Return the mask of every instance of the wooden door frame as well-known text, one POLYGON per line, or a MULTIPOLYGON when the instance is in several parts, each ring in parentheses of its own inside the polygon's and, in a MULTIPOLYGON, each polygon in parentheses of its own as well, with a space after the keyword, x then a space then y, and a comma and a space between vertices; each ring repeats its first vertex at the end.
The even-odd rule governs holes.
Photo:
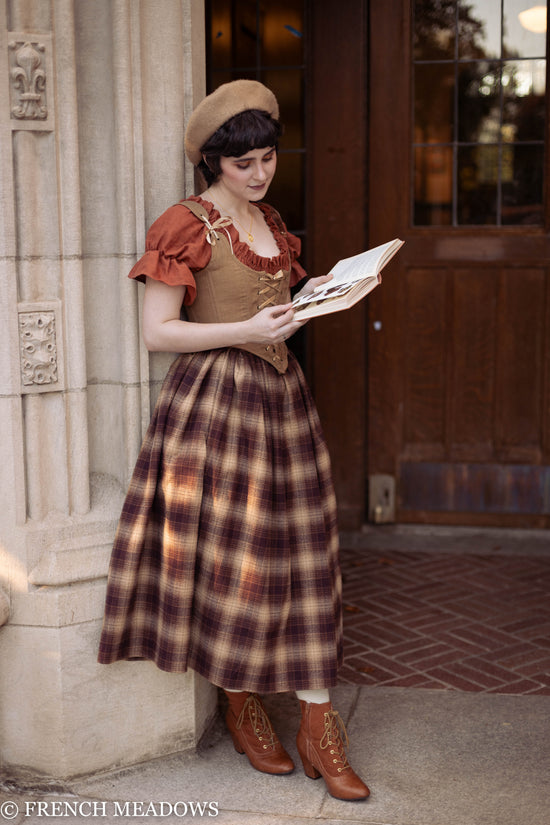
MULTIPOLYGON (((310 274, 325 274, 338 259, 361 252, 367 245, 367 101, 368 77, 367 56, 368 0, 310 0, 308 7, 309 50, 307 87, 308 157, 308 251, 307 262, 310 274)), ((364 523, 366 502, 367 415, 366 392, 366 307, 363 302, 356 308, 312 321, 308 326, 309 375, 331 455, 341 529, 356 529, 364 523)))

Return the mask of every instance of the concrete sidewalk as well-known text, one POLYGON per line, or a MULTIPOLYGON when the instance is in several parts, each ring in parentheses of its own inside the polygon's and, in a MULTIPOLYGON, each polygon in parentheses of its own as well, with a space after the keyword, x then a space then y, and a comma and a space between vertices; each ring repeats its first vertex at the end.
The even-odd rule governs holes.
POLYGON ((69 782, 52 793, 3 791, 0 795, 0 817, 17 824, 72 823, 174 823, 204 820, 227 825, 295 825, 361 823, 373 825, 547 825, 550 821, 550 697, 494 695, 448 691, 342 685, 333 691, 333 701, 346 723, 350 739, 350 762, 371 787, 371 798, 358 802, 343 802, 328 796, 323 780, 312 781, 304 775, 294 743, 299 720, 299 706, 293 695, 271 696, 264 700, 278 734, 297 764, 295 773, 277 778, 254 771, 245 756, 236 753, 220 717, 196 753, 182 753, 120 771, 69 782), (191 802, 207 802, 203 815, 193 815, 191 802), (7 800, 19 807, 1 808, 7 800))

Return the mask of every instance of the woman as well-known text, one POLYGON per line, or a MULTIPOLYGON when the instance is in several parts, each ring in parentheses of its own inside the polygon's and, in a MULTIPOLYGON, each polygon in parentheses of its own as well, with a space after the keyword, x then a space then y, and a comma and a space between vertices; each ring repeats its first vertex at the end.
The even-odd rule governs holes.
MULTIPOLYGON (((330 794, 343 799, 365 798, 370 793, 346 760, 339 716, 330 703, 328 688, 335 685, 342 654, 341 593, 335 505, 328 455, 314 405, 300 369, 284 343, 300 326, 290 304, 290 288, 306 275, 296 260, 300 242, 288 233, 277 212, 262 202, 276 169, 279 131, 277 99, 257 81, 239 80, 223 85, 202 101, 193 114, 186 133, 186 153, 203 174, 209 187, 201 194, 171 207, 149 229, 145 253, 129 276, 146 282, 143 312, 143 334, 148 350, 180 353, 168 373, 138 459, 117 532, 111 562, 99 662, 146 657, 170 672, 185 672, 189 666, 226 691, 229 704, 226 719, 236 750, 247 755, 254 768, 272 774, 289 773, 295 767, 276 735, 257 693, 297 690, 303 716, 296 744, 308 777, 324 777, 330 794), (186 308, 187 320, 180 319, 182 305, 186 308)), ((309 279, 301 291, 309 292, 330 277, 309 279)))

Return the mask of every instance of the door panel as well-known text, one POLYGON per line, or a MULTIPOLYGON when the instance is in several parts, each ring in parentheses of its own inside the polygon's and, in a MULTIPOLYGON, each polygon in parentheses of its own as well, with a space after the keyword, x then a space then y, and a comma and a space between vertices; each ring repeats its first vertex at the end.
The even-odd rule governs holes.
POLYGON ((369 328, 369 477, 389 476, 395 479, 397 520, 407 522, 543 526, 550 525, 550 248, 548 206, 542 195, 546 185, 539 160, 549 131, 541 101, 545 87, 540 39, 525 39, 513 20, 511 0, 501 7, 522 60, 512 60, 504 42, 487 32, 497 30, 493 2, 373 0, 371 4, 369 245, 400 237, 407 243, 385 271, 382 286, 368 298, 369 328), (414 35, 413 9, 439 36, 424 40, 418 16, 414 35))

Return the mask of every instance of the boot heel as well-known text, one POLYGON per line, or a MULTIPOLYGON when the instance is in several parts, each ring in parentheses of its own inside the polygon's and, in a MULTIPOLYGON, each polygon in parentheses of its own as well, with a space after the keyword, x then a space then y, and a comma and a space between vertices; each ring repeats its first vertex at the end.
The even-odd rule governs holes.
POLYGON ((306 776, 312 779, 317 779, 322 775, 315 767, 311 762, 299 748, 298 750, 299 754, 306 776))
POLYGON ((237 737, 233 732, 232 730, 229 730, 233 743, 235 749, 237 753, 242 754, 246 753, 244 749, 240 743, 237 737))

